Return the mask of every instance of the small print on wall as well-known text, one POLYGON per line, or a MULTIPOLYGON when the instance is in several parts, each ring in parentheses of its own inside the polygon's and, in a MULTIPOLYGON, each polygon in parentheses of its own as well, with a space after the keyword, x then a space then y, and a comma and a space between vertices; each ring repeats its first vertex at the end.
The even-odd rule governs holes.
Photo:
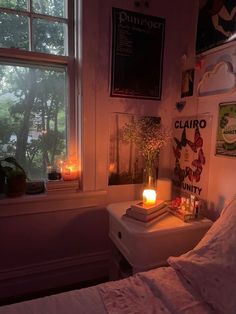
POLYGON ((188 69, 182 73, 182 77, 181 94, 181 98, 191 96, 193 95, 194 77, 194 69, 188 69))
POLYGON ((229 102, 227 103, 221 103, 219 106, 218 126, 217 130, 216 147, 216 155, 220 155, 227 156, 236 157, 236 102, 229 102))
POLYGON ((173 120, 173 159, 173 177, 172 181, 175 192, 179 195, 187 193, 189 194, 193 194, 204 200, 207 196, 208 178, 210 149, 211 127, 212 117, 209 115, 201 115, 195 116, 185 117, 173 120))

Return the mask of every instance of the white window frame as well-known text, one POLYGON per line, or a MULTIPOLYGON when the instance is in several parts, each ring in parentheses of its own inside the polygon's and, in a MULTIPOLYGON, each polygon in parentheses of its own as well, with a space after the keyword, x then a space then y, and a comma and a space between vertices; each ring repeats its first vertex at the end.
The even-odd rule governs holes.
MULTIPOLYGON (((12 13, 23 16, 29 16, 31 25, 29 32, 30 50, 32 46, 32 35, 31 33, 32 19, 36 17, 45 19, 51 21, 66 22, 68 29, 67 48, 68 55, 64 56, 37 52, 21 50, 16 48, 0 48, 0 61, 14 64, 20 63, 25 65, 52 66, 67 66, 68 80, 67 84, 68 88, 68 111, 69 109, 67 125, 69 126, 67 130, 67 154, 79 159, 79 125, 78 121, 79 117, 78 101, 79 87, 78 71, 79 67, 78 65, 79 51, 79 29, 78 25, 80 10, 80 1, 74 0, 68 0, 68 5, 65 9, 67 16, 66 18, 50 16, 31 12, 31 10, 27 11, 22 11, 13 9, 1 8, 0 12, 12 13)), ((55 182, 55 189, 59 191, 61 185, 61 190, 65 190, 65 182, 55 182)), ((28 1, 30 9, 32 5, 31 0, 28 1)))

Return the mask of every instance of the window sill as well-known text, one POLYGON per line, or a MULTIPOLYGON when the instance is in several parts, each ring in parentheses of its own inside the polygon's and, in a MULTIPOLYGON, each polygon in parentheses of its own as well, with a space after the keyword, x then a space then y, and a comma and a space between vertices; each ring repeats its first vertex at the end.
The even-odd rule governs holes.
POLYGON ((0 217, 6 217, 15 216, 58 211, 78 209, 80 208, 93 207, 106 204, 107 191, 103 190, 93 191, 81 191, 77 190, 65 189, 59 188, 61 189, 55 189, 52 191, 46 191, 45 193, 30 195, 26 194, 20 197, 11 198, 9 197, 0 196, 0 217))

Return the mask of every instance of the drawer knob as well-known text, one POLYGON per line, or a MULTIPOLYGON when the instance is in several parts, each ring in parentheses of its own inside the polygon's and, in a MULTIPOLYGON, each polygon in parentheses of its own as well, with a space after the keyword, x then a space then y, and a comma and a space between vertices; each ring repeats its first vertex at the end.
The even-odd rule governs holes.
POLYGON ((118 238, 121 239, 122 237, 122 235, 120 231, 118 233, 118 238))

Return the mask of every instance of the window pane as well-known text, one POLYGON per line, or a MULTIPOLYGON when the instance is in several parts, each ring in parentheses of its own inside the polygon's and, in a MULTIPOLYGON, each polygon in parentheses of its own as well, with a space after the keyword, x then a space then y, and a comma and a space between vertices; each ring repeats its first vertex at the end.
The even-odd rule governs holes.
POLYGON ((56 22, 51 22, 46 20, 38 19, 34 19, 33 22, 33 50, 38 52, 47 53, 58 55, 64 55, 68 53, 64 50, 67 45, 65 43, 65 38, 67 38, 67 36, 65 36, 66 30, 67 28, 65 24, 56 22))
POLYGON ((0 159, 9 156, 14 156, 21 165, 26 169, 28 176, 32 179, 46 178, 46 168, 48 164, 52 165, 58 157, 66 154, 66 123, 67 119, 66 115, 67 111, 66 76, 66 72, 64 68, 26 67, 18 65, 10 65, 0 64, 0 159))
POLYGON ((0 13, 0 47, 7 48, 18 48, 26 50, 30 49, 29 48, 28 25, 28 18, 23 16, 16 15, 5 13, 0 13))
POLYGON ((0 2, 0 6, 6 8, 20 10, 26 10, 27 8, 27 0, 1 0, 0 2))
POLYGON ((59 17, 66 17, 65 14, 65 1, 63 0, 46 0, 48 1, 42 0, 33 0, 33 11, 36 13, 59 17))

